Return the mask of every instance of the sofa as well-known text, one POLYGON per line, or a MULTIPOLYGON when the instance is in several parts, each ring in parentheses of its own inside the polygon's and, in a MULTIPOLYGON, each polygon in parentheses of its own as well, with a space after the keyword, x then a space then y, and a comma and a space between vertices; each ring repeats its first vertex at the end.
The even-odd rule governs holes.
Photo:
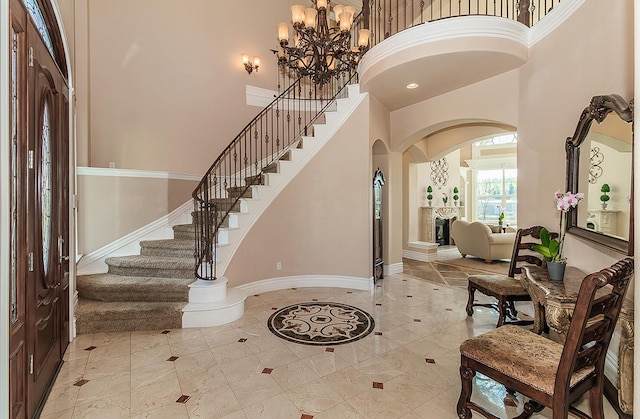
POLYGON ((512 231, 502 232, 501 226, 491 226, 478 221, 470 222, 462 220, 455 220, 451 227, 451 236, 460 253, 465 257, 468 255, 477 257, 483 259, 488 263, 498 259, 511 259, 516 233, 514 229, 507 229, 512 231))

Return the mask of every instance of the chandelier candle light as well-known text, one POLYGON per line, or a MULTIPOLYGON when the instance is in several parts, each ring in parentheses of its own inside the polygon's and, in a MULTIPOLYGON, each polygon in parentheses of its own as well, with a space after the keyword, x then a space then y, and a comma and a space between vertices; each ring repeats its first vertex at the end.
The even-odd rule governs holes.
POLYGON ((309 76, 317 84, 324 84, 330 81, 332 77, 356 68, 357 64, 369 45, 370 30, 366 29, 359 29, 357 46, 351 46, 351 29, 354 19, 355 9, 350 6, 336 5, 332 7, 335 18, 335 25, 330 25, 330 0, 315 0, 313 6, 308 8, 301 5, 291 5, 292 21, 294 33, 293 44, 289 45, 289 30, 288 23, 278 23, 278 37, 279 41, 278 56, 278 63, 293 70, 300 76, 309 76))

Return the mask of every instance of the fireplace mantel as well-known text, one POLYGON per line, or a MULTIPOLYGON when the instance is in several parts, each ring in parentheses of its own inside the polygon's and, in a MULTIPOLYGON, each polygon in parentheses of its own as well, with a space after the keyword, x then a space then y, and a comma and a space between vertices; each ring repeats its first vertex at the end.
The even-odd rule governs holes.
POLYGON ((434 243, 436 242, 435 234, 436 230, 436 219, 438 218, 446 220, 455 219, 460 219, 464 217, 464 207, 458 206, 445 206, 443 207, 421 207, 422 211, 422 218, 423 232, 424 236, 423 241, 434 243))

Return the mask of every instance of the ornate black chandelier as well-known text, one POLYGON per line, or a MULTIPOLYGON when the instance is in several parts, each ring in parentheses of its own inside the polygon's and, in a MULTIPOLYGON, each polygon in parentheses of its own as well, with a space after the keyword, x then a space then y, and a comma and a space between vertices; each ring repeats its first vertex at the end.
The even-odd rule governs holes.
POLYGON ((287 23, 278 23, 278 37, 279 41, 278 56, 279 65, 291 69, 301 76, 308 76, 317 84, 324 84, 330 81, 333 76, 355 69, 360 58, 369 45, 370 30, 361 28, 358 32, 358 44, 351 46, 351 32, 355 11, 354 7, 348 6, 335 5, 332 9, 335 19, 335 25, 330 25, 330 0, 312 0, 314 7, 306 8, 300 4, 291 6, 293 28, 294 30, 293 44, 289 46, 289 28, 287 23))

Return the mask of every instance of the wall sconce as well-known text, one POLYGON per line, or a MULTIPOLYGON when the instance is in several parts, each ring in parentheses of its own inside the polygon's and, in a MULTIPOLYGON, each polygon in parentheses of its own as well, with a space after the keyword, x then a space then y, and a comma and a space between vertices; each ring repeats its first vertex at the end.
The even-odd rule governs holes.
POLYGON ((243 63, 246 70, 250 75, 255 68, 256 73, 261 63, 261 57, 259 56, 254 56, 253 58, 253 62, 249 61, 249 56, 246 54, 242 54, 242 63, 243 63))

